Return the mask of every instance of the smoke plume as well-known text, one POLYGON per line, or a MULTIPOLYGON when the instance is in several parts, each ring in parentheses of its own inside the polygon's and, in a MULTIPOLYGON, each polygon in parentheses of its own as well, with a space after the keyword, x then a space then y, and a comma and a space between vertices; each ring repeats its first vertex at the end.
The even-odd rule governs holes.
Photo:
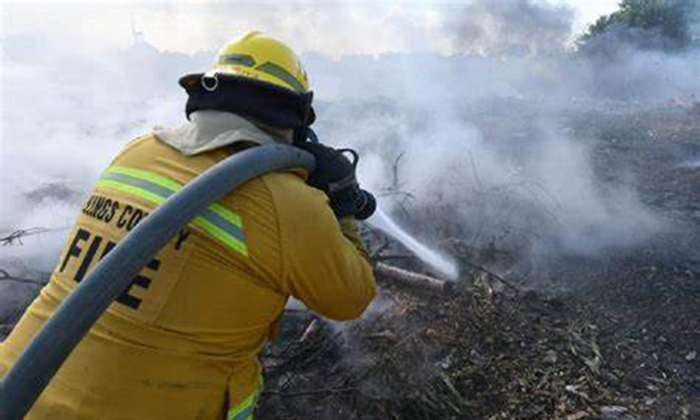
POLYGON ((466 5, 457 13, 450 15, 445 24, 445 30, 458 51, 491 55, 546 55, 562 52, 570 36, 574 15, 573 10, 565 6, 553 6, 547 3, 530 0, 517 0, 499 1, 477 0, 466 5))
MULTIPOLYGON (((464 6, 440 6, 424 11, 385 8, 386 52, 333 56, 309 47, 303 55, 315 91, 318 122, 315 127, 325 143, 358 148, 363 157, 359 168, 361 181, 379 195, 381 204, 409 225, 410 230, 434 245, 451 237, 476 245, 494 244, 532 254, 566 253, 594 255, 645 242, 663 226, 663 220, 639 200, 634 178, 623 173, 613 182, 605 179, 594 165, 595 131, 580 131, 576 125, 584 116, 622 114, 665 103, 673 98, 700 95, 699 52, 692 50, 677 54, 630 49, 611 66, 586 58, 571 49, 573 10, 533 0, 474 1, 464 6)), ((60 33, 38 30, 31 34, 2 34, 2 124, 0 232, 29 227, 62 228, 71 224, 95 178, 124 143, 158 125, 183 124, 185 95, 175 83, 182 74, 207 69, 214 57, 213 47, 195 54, 164 51, 137 37, 129 48, 109 48, 97 55, 82 53, 79 45, 62 43, 60 33)), ((335 25, 346 33, 352 32, 343 19, 366 15, 367 10, 348 5, 340 8, 305 2, 299 15, 278 22, 265 12, 263 30, 294 36, 297 21, 320 19, 317 8, 324 9, 323 28, 335 25)), ((18 247, 3 247, 1 257, 25 256, 50 271, 63 239, 60 234, 18 247)), ((373 43, 370 36, 331 39, 334 43, 373 43)), ((196 14, 178 17, 178 10, 167 10, 167 16, 183 19, 207 15, 204 8, 196 14)))

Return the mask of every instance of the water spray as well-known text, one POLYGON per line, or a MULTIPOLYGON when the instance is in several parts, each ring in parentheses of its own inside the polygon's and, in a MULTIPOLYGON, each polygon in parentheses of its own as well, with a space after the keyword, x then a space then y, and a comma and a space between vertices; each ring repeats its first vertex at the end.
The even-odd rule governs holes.
POLYGON ((374 214, 367 222, 374 227, 390 235, 404 245, 420 259, 449 280, 457 280, 459 273, 458 265, 452 260, 447 258, 437 251, 432 249, 420 242, 403 229, 384 211, 379 207, 374 214))

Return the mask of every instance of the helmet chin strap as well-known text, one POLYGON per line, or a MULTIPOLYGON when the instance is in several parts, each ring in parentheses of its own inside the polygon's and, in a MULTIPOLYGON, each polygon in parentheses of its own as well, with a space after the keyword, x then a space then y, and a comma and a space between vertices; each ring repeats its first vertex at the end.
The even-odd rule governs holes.
POLYGON ((315 133, 310 127, 311 124, 315 118, 315 115, 312 119, 312 110, 311 106, 313 99, 313 91, 310 91, 304 95, 304 112, 303 123, 301 127, 294 129, 293 145, 299 145, 309 140, 315 143, 319 142, 318 138, 315 133))
POLYGON ((315 120, 315 113, 312 106, 313 93, 309 92, 301 94, 264 82, 229 75, 219 74, 213 77, 202 74, 193 74, 181 78, 181 85, 186 89, 188 96, 185 112, 188 117, 193 112, 200 110, 214 110, 234 113, 243 116, 250 117, 274 128, 294 130, 293 144, 298 144, 306 141, 308 128, 315 120))
POLYGON ((292 145, 298 146, 299 145, 307 142, 314 143, 320 143, 319 139, 315 132, 308 126, 305 127, 294 129, 293 136, 293 140, 292 145))
POLYGON ((320 141, 314 130, 309 127, 307 130, 307 137, 309 142, 314 143, 320 143, 320 141))

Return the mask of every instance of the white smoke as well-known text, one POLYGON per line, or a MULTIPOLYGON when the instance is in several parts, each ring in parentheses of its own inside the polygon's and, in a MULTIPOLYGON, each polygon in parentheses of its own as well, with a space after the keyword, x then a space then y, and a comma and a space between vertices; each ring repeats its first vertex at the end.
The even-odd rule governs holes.
POLYGON ((575 11, 565 5, 555 6, 543 1, 525 0, 492 1, 484 0, 475 0, 465 5, 456 13, 450 14, 446 20, 445 25, 451 41, 458 51, 489 55, 546 55, 558 53, 564 50, 571 34, 575 11))
MULTIPOLYGON (((0 173, 0 236, 5 236, 15 230, 35 227, 48 228, 52 231, 23 239, 24 246, 15 245, 2 247, 0 258, 22 257, 43 270, 50 270, 81 204, 97 177, 125 142, 149 130, 153 121, 176 122, 183 106, 175 88, 168 88, 159 78, 165 73, 177 78, 177 68, 169 69, 174 57, 144 45, 137 45, 130 49, 91 59, 52 40, 39 37, 9 37, 4 40, 2 54, 2 103, 0 173), (138 62, 154 65, 145 71, 136 66, 138 62)), ((186 57, 188 64, 196 60, 186 57)))
MULTIPOLYGON (((636 197, 633 179, 623 185, 602 183, 593 168, 590 142, 573 134, 566 115, 599 107, 621 113, 618 107, 608 105, 608 95, 624 99, 624 107, 667 100, 679 95, 700 94, 697 51, 678 55, 632 51, 604 70, 566 50, 571 37, 572 10, 532 0, 476 1, 466 5, 407 9, 383 7, 371 22, 385 24, 378 34, 370 26, 354 27, 346 22, 367 21, 369 7, 306 2, 298 10, 285 6, 289 16, 278 20, 272 6, 264 9, 256 22, 295 45, 307 46, 304 57, 317 95, 318 133, 329 144, 355 147, 361 150, 360 178, 398 212, 404 207, 421 235, 438 240, 442 231, 472 240, 507 239, 572 252, 594 253, 643 241, 656 231, 661 223, 636 197), (346 54, 359 49, 371 54, 346 54), (329 56, 327 48, 340 52, 329 56)), ((207 44, 209 51, 192 54, 166 52, 140 41, 127 48, 113 46, 95 54, 94 46, 83 52, 77 42, 63 42, 62 33, 42 31, 39 21, 32 36, 2 33, 2 138, 0 154, 0 232, 36 226, 51 228, 70 225, 93 181, 123 144, 155 126, 184 123, 184 95, 176 83, 178 76, 209 67, 216 44, 207 44)), ((183 11, 179 6, 158 11, 160 25, 151 32, 143 22, 137 29, 154 38, 167 27, 173 33, 196 32, 195 17, 217 23, 237 13, 235 9, 216 6, 216 17, 206 7, 183 11)), ((51 262, 57 255, 61 239, 40 254, 51 262)), ((115 13, 115 22, 129 32, 128 13, 115 13)), ((240 12, 253 20, 255 7, 248 5, 240 12)), ((203 30, 208 40, 224 41, 221 36, 203 30)), ((27 10, 12 9, 18 19, 26 19, 27 10)), ((4 247, 0 258, 17 249, 4 247)))

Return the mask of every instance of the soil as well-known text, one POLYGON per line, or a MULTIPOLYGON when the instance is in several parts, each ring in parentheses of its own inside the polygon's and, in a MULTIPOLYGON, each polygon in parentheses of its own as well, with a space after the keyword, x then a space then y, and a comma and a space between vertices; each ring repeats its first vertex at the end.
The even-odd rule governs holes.
POLYGON ((342 329, 326 323, 303 311, 285 319, 283 337, 266 353, 267 383, 259 418, 274 418, 283 411, 288 418, 505 419, 590 419, 597 418, 700 419, 700 364, 697 353, 700 343, 700 272, 679 265, 666 271, 647 264, 617 281, 589 285, 584 293, 556 295, 532 291, 516 292, 479 281, 448 296, 384 284, 380 298, 382 309, 342 329))

